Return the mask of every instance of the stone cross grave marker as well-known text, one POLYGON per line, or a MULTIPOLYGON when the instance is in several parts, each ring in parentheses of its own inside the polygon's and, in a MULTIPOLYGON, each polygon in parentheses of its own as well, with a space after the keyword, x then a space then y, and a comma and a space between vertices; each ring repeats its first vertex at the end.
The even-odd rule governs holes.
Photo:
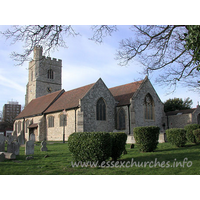
POLYGON ((30 140, 31 141, 27 141, 25 144, 25 155, 30 155, 34 154, 34 141, 30 140))

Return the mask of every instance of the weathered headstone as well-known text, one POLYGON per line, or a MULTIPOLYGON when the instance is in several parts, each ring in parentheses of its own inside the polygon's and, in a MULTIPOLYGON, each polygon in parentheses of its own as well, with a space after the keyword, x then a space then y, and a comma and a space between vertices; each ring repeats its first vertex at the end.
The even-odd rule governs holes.
POLYGON ((11 143, 12 145, 12 153, 16 154, 14 155, 19 155, 19 150, 20 146, 19 142, 15 141, 11 143))
POLYGON ((16 155, 12 153, 4 152, 0 152, 0 154, 3 153, 4 154, 6 159, 16 159, 16 155))
POLYGON ((0 162, 3 162, 5 159, 5 154, 4 153, 0 153, 0 162))
POLYGON ((42 141, 41 144, 42 146, 40 150, 43 151, 47 151, 48 150, 46 146, 46 141, 42 141))
POLYGON ((25 145, 25 155, 30 155, 34 154, 34 141, 30 140, 31 141, 27 141, 25 145))
POLYGON ((11 135, 7 137, 7 144, 11 144, 14 140, 15 139, 14 136, 11 135))
POLYGON ((31 133, 33 134, 30 134, 30 140, 35 141, 35 134, 31 133))
POLYGON ((0 152, 4 152, 5 150, 5 139, 4 135, 0 135, 0 152))
POLYGON ((20 145, 23 145, 25 143, 24 140, 23 134, 22 133, 17 137, 19 138, 17 138, 20 145))
POLYGON ((14 146, 13 142, 11 143, 7 143, 7 152, 10 153, 14 153, 14 146))

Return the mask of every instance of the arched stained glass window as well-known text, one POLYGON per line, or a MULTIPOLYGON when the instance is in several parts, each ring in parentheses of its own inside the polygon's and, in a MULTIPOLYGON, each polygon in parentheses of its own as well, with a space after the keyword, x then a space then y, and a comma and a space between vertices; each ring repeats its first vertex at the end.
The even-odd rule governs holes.
POLYGON ((147 120, 154 120, 154 102, 152 96, 148 93, 145 98, 144 102, 144 106, 145 118, 147 120))
POLYGON ((99 120, 106 120, 106 105, 104 100, 102 99, 104 98, 100 98, 97 102, 96 107, 96 119, 99 120))

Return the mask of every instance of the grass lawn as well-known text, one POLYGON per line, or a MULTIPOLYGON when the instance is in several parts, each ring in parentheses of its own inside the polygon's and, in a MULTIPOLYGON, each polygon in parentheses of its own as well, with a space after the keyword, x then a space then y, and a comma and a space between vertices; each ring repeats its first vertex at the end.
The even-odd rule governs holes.
POLYGON ((20 147, 20 154, 16 160, 5 160, 4 162, 0 162, 0 174, 3 175, 62 175, 132 175, 149 175, 147 174, 156 175, 196 175, 200 174, 200 145, 187 144, 185 147, 177 148, 168 143, 157 144, 159 145, 155 152, 141 153, 136 144, 134 149, 130 149, 130 144, 127 144, 126 147, 128 154, 121 156, 118 163, 111 163, 111 159, 108 164, 101 167, 72 167, 71 161, 73 161, 71 154, 68 149, 68 145, 66 142, 65 144, 59 143, 47 142, 48 152, 40 152, 40 143, 36 143, 34 155, 31 155, 35 158, 31 160, 26 160, 25 147, 20 147), (181 167, 180 164, 183 165, 184 158, 185 162, 184 167, 181 167), (44 155, 48 155, 50 157, 45 158, 44 155), (139 166, 134 166, 139 164, 139 166), (143 163, 143 167, 141 166, 143 163), (177 167, 175 166, 179 164, 177 167))

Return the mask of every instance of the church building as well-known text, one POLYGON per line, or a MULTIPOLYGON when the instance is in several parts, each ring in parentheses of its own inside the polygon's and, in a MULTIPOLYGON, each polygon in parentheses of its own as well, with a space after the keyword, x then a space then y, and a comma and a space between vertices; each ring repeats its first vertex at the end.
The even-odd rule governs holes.
POLYGON ((165 119, 164 106, 148 78, 147 76, 143 80, 122 85, 111 88, 108 88, 102 79, 100 78, 94 83, 71 90, 67 91, 63 90, 61 85, 62 69, 62 61, 42 56, 42 47, 39 46, 34 48, 34 55, 33 59, 29 64, 29 78, 26 93, 26 105, 24 109, 16 118, 14 125, 14 132, 16 135, 23 134, 26 140, 43 141, 41 140, 56 141, 67 140, 70 134, 74 132, 88 132, 99 131, 120 132, 124 132, 129 136, 133 138, 133 131, 134 127, 143 126, 159 126, 161 131, 164 131, 164 125, 165 119))

